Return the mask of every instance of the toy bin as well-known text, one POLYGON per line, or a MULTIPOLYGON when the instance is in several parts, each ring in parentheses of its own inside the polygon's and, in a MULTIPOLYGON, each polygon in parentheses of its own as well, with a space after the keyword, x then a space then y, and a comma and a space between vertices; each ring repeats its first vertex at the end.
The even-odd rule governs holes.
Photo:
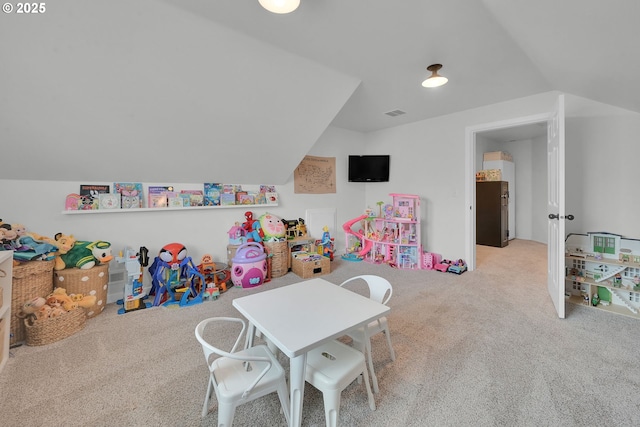
POLYGON ((234 285, 244 288, 251 288, 256 287, 264 283, 267 271, 267 255, 264 250, 263 246, 255 242, 250 242, 239 246, 232 261, 231 277, 234 285))
POLYGON ((54 260, 48 261, 30 261, 22 263, 13 267, 11 309, 10 334, 10 346, 12 346, 23 343, 26 339, 23 317, 20 316, 23 305, 34 298, 39 297, 45 297, 53 291, 53 276, 54 260))
POLYGON ((275 278, 283 276, 289 272, 288 261, 289 254, 288 249, 288 245, 286 241, 278 241, 276 242, 264 242, 265 248, 267 253, 270 257, 271 267, 271 278, 275 278))
POLYGON ((36 320, 32 316, 23 320, 25 327, 26 344, 29 346, 38 346, 50 344, 70 336, 83 329, 85 325, 86 316, 84 310, 80 307, 64 313, 56 317, 36 320))
POLYGON ((96 302, 93 306, 86 308, 86 317, 91 318, 96 316, 104 310, 107 300, 109 276, 108 264, 99 264, 89 269, 85 269, 71 268, 54 271, 54 287, 64 288, 68 294, 81 294, 87 296, 96 296, 96 302))
POLYGON ((330 273, 330 259, 324 256, 308 257, 301 256, 292 260, 292 271, 302 278, 306 279, 330 273))

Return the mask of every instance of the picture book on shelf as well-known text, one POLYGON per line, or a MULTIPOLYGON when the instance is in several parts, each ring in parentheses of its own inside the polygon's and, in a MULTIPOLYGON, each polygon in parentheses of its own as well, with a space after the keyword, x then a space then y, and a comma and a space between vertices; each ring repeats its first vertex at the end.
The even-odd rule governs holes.
POLYGON ((266 193, 262 192, 257 192, 259 193, 255 193, 255 198, 254 203, 257 204, 267 204, 266 193))
POLYGON ((275 192, 275 186, 271 185, 260 185, 260 192, 263 193, 275 192))
POLYGON ((220 206, 220 195, 222 191, 222 184, 216 183, 204 183, 204 206, 220 206))
POLYGON ((176 197, 172 197, 168 198, 168 207, 177 208, 181 208, 189 205, 184 204, 184 198, 179 195, 176 197))
POLYGON ((224 193, 220 195, 221 205, 225 206, 234 205, 235 205, 236 200, 235 199, 235 194, 231 193, 224 193))
POLYGON ((237 204, 243 205, 244 204, 254 204, 255 202, 255 193, 241 192, 242 193, 237 193, 238 197, 237 198, 237 204))
POLYGON ((181 194, 185 194, 189 195, 189 199, 190 201, 189 206, 203 206, 204 200, 203 190, 183 190, 182 189, 181 194))
POLYGON ((86 184, 81 184, 79 194, 81 200, 80 202, 84 209, 98 209, 99 205, 99 195, 111 192, 110 191, 110 185, 86 184))
POLYGON ((127 198, 126 202, 127 208, 135 208, 133 207, 142 208, 143 206, 143 187, 142 183, 121 182, 117 182, 113 184, 113 193, 121 194, 121 198, 126 197, 127 198))
POLYGON ((151 208, 163 208, 168 206, 168 198, 166 194, 149 194, 148 207, 151 208))
POLYGON ((266 202, 268 204, 277 204, 278 202, 278 194, 275 192, 267 192, 266 194, 265 192, 266 202))
POLYGON ((166 207, 168 204, 169 193, 173 192, 173 186, 148 186, 148 208, 166 207))

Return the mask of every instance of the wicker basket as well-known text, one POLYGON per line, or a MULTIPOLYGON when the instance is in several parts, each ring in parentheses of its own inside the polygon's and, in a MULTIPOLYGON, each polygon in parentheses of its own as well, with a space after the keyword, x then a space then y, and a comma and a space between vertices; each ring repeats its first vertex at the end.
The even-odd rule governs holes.
POLYGON ((11 347, 25 341, 25 333, 24 329, 23 318, 18 316, 24 304, 32 299, 36 297, 45 297, 53 291, 53 274, 54 260, 49 261, 31 261, 23 263, 13 267, 12 293, 10 331, 11 335, 10 342, 11 347))
POLYGON ((271 260, 271 278, 278 278, 288 273, 288 245, 286 241, 280 242, 264 242, 265 249, 271 260))
POLYGON ((96 302, 93 306, 86 309, 87 318, 95 317, 103 311, 106 305, 107 300, 109 276, 108 264, 101 264, 85 270, 76 268, 72 268, 54 271, 54 286, 64 288, 68 294, 75 294, 92 295, 96 297, 96 302))
POLYGON ((50 344, 70 336, 84 328, 86 319, 86 315, 83 309, 74 309, 55 317, 37 320, 30 316, 23 321, 25 326, 26 344, 30 346, 37 346, 50 344))

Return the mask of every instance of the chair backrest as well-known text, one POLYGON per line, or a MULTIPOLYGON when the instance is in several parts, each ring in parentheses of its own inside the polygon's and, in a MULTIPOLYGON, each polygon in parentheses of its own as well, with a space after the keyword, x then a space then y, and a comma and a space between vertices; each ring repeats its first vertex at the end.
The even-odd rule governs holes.
POLYGON ((350 282, 358 280, 364 280, 367 284, 369 288, 369 298, 375 301, 386 305, 392 295, 393 290, 389 281, 379 276, 371 275, 359 275, 346 280, 340 285, 341 287, 350 282))
MULTIPOLYGON (((243 397, 248 396, 255 386, 269 370, 273 364, 269 357, 253 356, 237 350, 241 342, 246 329, 246 324, 243 319, 227 317, 215 317, 203 320, 195 327, 195 334, 196 338, 201 344, 208 367, 212 371, 212 355, 248 362, 264 362, 266 366, 257 378, 244 390, 243 397), (225 351, 209 343, 204 337, 204 331, 206 327, 213 323, 219 323, 216 328, 229 328, 228 323, 238 323, 242 325, 240 332, 237 337, 233 346, 229 351, 225 351)), ((249 365, 245 368, 249 371, 249 365)))
POLYGON ((213 318, 209 318, 202 321, 195 327, 195 334, 196 338, 201 344, 208 366, 210 363, 210 358, 212 354, 228 357, 231 354, 236 352, 244 334, 246 329, 246 324, 243 319, 227 317, 215 317, 213 318), (204 338, 204 331, 207 326, 213 323, 220 323, 219 328, 224 328, 229 326, 221 323, 236 323, 241 324, 241 330, 232 348, 228 351, 223 350, 213 345, 204 338))

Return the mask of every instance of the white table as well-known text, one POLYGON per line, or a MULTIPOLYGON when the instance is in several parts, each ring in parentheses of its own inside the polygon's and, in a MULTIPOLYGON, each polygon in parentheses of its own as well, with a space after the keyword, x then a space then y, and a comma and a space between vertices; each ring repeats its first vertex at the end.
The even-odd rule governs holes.
MULTIPOLYGON (((256 328, 285 354, 290 358, 290 394, 291 402, 290 425, 297 427, 301 425, 306 362, 307 352, 323 343, 344 335, 346 331, 356 327, 363 326, 376 319, 383 316, 389 311, 389 307, 320 278, 315 278, 310 280, 266 291, 235 299, 232 304, 251 323, 247 335, 248 345, 252 345, 256 328)), ((367 336, 365 342, 368 352, 370 344, 367 336)))

